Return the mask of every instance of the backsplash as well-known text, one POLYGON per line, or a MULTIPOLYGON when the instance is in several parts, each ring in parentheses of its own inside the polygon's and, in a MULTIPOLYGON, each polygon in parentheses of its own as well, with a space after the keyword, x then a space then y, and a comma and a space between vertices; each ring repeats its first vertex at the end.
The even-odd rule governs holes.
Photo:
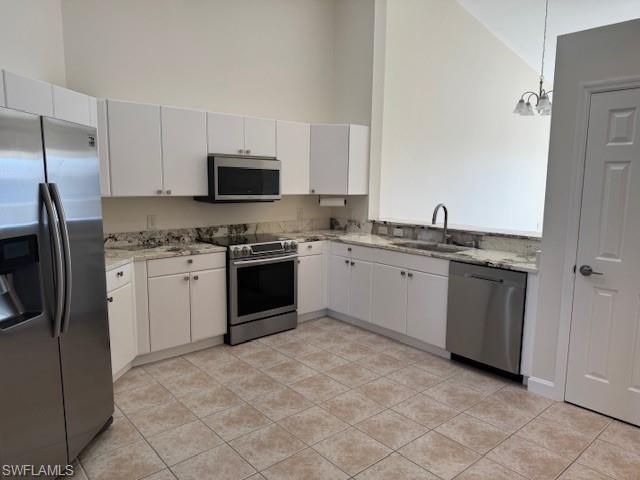
POLYGON ((206 237, 264 233, 276 234, 328 229, 330 225, 329 218, 324 219, 315 219, 278 221, 221 225, 189 228, 183 228, 160 230, 153 230, 117 233, 107 233, 104 237, 105 248, 119 248, 135 246, 152 247, 169 244, 188 243, 196 242, 199 238, 206 237))

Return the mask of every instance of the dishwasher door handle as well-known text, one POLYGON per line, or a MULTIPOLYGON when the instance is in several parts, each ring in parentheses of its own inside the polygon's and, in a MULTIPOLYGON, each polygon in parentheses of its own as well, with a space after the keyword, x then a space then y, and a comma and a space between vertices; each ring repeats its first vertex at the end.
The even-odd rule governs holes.
POLYGON ((493 278, 479 275, 475 274, 468 274, 464 276, 466 276, 470 278, 497 283, 504 283, 504 279, 500 278, 493 278))

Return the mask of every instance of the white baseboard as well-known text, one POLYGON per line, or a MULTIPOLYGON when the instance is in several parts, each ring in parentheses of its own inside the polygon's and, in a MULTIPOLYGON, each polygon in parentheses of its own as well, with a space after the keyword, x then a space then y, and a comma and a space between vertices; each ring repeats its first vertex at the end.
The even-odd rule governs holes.
POLYGON ((564 400, 561 395, 558 399, 558 393, 556 390, 554 382, 539 378, 535 377, 528 377, 528 384, 527 382, 528 391, 545 397, 553 400, 562 401, 564 400))
POLYGON ((311 312, 310 312, 303 314, 299 314, 298 317, 298 323, 304 323, 304 322, 324 317, 328 315, 328 310, 326 309, 323 309, 311 312))
POLYGON ((190 353, 215 346, 224 343, 224 336, 220 335, 189 344, 171 348, 138 356, 132 361, 132 366, 138 366, 178 356, 190 353))

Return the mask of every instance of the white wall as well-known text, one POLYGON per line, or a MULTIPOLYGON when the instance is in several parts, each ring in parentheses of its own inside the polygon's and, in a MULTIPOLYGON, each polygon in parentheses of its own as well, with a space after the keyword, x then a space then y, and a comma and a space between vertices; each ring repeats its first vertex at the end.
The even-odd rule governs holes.
POLYGON ((379 200, 379 218, 430 224, 433 207, 443 201, 449 207, 451 224, 493 230, 540 232, 542 225, 549 125, 549 117, 519 117, 511 113, 522 91, 537 87, 537 73, 457 3, 447 0, 388 0, 387 4, 384 72, 381 127, 377 124, 372 125, 372 131, 381 130, 380 199, 370 198, 373 203, 379 200))
POLYGON ((21 75, 38 79, 65 86, 65 65, 62 26, 61 4, 59 0, 0 0, 0 69, 5 69, 21 75))
POLYGON ((634 77, 640 78, 640 19, 559 37, 558 41, 554 84, 555 100, 552 119, 546 197, 544 228, 540 274, 540 283, 533 369, 533 375, 547 385, 556 398, 564 398, 564 387, 571 315, 571 295, 574 277, 572 270, 575 260, 579 218, 572 206, 581 188, 580 166, 585 160, 580 154, 581 146, 576 143, 578 111, 581 107, 582 83, 634 77))

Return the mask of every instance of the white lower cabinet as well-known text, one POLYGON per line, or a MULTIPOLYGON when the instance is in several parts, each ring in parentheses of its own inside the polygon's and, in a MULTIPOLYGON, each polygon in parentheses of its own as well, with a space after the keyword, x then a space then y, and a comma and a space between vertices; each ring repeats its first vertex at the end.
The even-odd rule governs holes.
POLYGON ((298 307, 297 309, 299 314, 304 314, 321 310, 325 307, 323 298, 324 272, 324 259, 322 254, 316 255, 301 256, 298 260, 298 307))
POLYGON ((378 264, 373 264, 372 296, 373 310, 372 323, 403 334, 407 334, 407 324, 406 320, 407 304, 407 269, 378 264))
POLYGON ((108 309, 110 340, 112 371, 114 375, 119 372, 135 358, 137 350, 135 329, 136 327, 134 315, 133 286, 130 282, 129 283, 108 293, 108 309))
POLYGON ((407 319, 406 323, 407 329, 406 334, 429 344, 445 349, 446 343, 448 277, 413 271, 408 271, 407 278, 407 319))
POLYGON ((150 337, 150 344, 152 352, 190 343, 191 339, 190 310, 190 277, 187 273, 149 278, 148 282, 150 337))
POLYGON ((329 309, 365 321, 371 321, 371 292, 372 264, 368 262, 332 255, 330 260, 329 299, 329 309))
POLYGON ((226 313, 226 269, 216 269, 191 273, 190 286, 191 335, 191 341, 195 342, 206 338, 224 334, 226 330, 227 320, 226 313))

